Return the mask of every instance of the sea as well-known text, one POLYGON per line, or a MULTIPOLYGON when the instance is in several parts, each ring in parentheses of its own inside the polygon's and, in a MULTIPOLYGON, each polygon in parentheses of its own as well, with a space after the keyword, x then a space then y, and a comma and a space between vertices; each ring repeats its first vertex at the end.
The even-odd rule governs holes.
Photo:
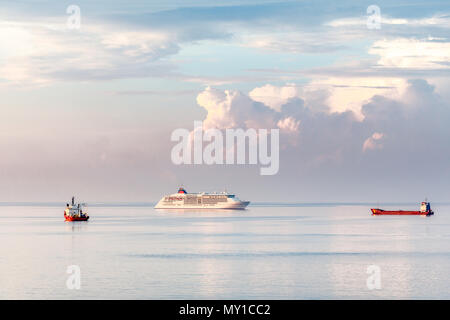
MULTIPOLYGON (((90 204, 89 208, 90 220, 86 222, 65 222, 63 216, 65 204, 45 203, 1 203, 0 208, 0 299, 450 299, 450 204, 432 204, 435 216, 372 216, 369 209, 377 204, 349 203, 253 203, 245 210, 156 210, 151 203, 90 204)), ((418 204, 387 204, 380 204, 381 208, 418 210, 418 204)))

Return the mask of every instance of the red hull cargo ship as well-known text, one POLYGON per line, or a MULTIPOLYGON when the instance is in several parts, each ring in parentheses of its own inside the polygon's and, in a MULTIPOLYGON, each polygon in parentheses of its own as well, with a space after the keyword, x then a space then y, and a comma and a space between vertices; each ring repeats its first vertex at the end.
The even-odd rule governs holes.
POLYGON ((394 210, 395 211, 386 210, 375 208, 371 209, 372 213, 372 215, 422 215, 429 216, 434 214, 434 213, 431 209, 430 203, 428 202, 422 202, 421 205, 420 211, 414 211, 394 210))
POLYGON ((86 211, 85 204, 75 204, 75 200, 73 196, 72 198, 72 203, 66 205, 66 208, 64 212, 65 221, 88 221, 89 217, 89 216, 86 211))

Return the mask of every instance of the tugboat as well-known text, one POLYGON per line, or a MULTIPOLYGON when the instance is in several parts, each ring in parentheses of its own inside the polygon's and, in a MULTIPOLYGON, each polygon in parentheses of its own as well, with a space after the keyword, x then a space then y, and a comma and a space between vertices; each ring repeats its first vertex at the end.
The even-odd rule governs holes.
POLYGON ((375 208, 377 209, 371 209, 372 213, 372 215, 422 215, 429 216, 434 214, 434 213, 431 209, 430 203, 426 201, 425 201, 421 203, 420 211, 409 211, 399 210, 391 211, 375 208))
POLYGON ((85 204, 81 204, 79 203, 75 205, 75 199, 73 196, 71 205, 67 204, 64 213, 65 221, 86 221, 89 219, 89 215, 87 213, 85 209, 85 204))

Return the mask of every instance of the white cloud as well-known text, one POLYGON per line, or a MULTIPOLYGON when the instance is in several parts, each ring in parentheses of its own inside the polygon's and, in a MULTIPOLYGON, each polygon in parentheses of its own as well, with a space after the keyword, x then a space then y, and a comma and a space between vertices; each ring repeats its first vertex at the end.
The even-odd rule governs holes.
POLYGON ((275 116, 275 111, 268 107, 253 100, 246 95, 238 91, 230 90, 223 91, 208 87, 197 96, 197 103, 201 106, 208 112, 204 124, 204 129, 215 128, 219 129, 234 128, 275 128, 277 120, 275 116))
POLYGON ((293 28, 288 28, 288 30, 280 31, 270 31, 258 32, 257 30, 243 31, 239 32, 240 44, 241 46, 260 49, 270 51, 284 53, 322 53, 333 52, 345 47, 342 42, 348 39, 353 39, 354 35, 345 34, 334 32, 324 32, 317 30, 310 32, 305 31, 305 29, 293 28), (320 37, 320 41, 316 40, 320 37))
POLYGON ((261 102, 275 110, 280 111, 282 105, 288 102, 290 99, 300 97, 300 90, 297 86, 293 84, 280 87, 267 84, 263 86, 255 88, 249 92, 249 96, 255 101, 261 102))
MULTIPOLYGON (((313 92, 321 88, 327 91, 328 95, 326 102, 331 112, 338 112, 353 111, 360 121, 364 117, 361 111, 362 106, 370 102, 373 97, 378 95, 397 100, 403 96, 408 85, 408 79, 402 73, 406 71, 411 72, 418 71, 424 73, 424 77, 429 81, 434 75, 428 71, 437 71, 441 73, 446 70, 450 70, 450 42, 445 42, 429 37, 425 39, 393 38, 375 41, 367 52, 377 57, 375 61, 366 65, 351 65, 340 64, 329 73, 325 70, 316 74, 311 74, 312 80, 304 87, 303 92, 307 89, 313 92)), ((445 88, 439 87, 439 91, 445 95, 445 88)))
POLYGON ((297 133, 299 132, 300 122, 299 120, 296 120, 292 117, 287 117, 277 122, 277 126, 279 127, 282 132, 293 133, 297 133))
MULTIPOLYGON (((346 82, 350 87, 336 88, 340 90, 351 90, 339 93, 333 92, 329 95, 320 94, 313 100, 309 101, 298 97, 292 100, 287 98, 282 90, 273 90, 274 95, 278 92, 280 101, 286 101, 278 111, 238 91, 207 88, 197 96, 197 102, 208 112, 204 121, 205 129, 212 128, 224 129, 229 128, 280 128, 280 139, 285 145, 281 147, 292 152, 291 157, 302 157, 307 163, 320 166, 325 162, 343 163, 347 160, 353 161, 361 154, 374 149, 391 154, 396 154, 404 150, 405 154, 411 154, 411 145, 420 144, 423 140, 444 139, 450 134, 446 122, 450 114, 448 107, 431 86, 424 79, 397 83, 393 78, 394 89, 381 87, 376 95, 369 89, 367 99, 359 96, 358 108, 361 118, 356 117, 354 111, 344 110, 336 113, 331 109, 327 112, 314 110, 315 106, 329 103, 329 98, 338 99, 340 94, 352 96, 352 89, 362 88, 366 85, 386 85, 390 83, 382 83, 366 82, 374 80, 354 79, 356 83, 346 82), (308 154, 297 153, 297 147, 308 154), (417 128, 411 133, 411 127, 417 128), (402 86, 402 90, 396 89, 402 86)), ((264 86, 263 88, 274 88, 274 86, 264 86)), ((310 88, 310 93, 314 91, 310 88)))
POLYGON ((0 25, 0 40, 2 44, 0 51, 0 79, 7 84, 23 84, 27 85, 47 83, 58 80, 76 80, 109 79, 149 75, 157 65, 152 63, 162 57, 178 52, 179 48, 170 34, 148 30, 127 32, 108 25, 85 24, 80 30, 71 30, 66 28, 64 24, 51 24, 2 21, 0 25))
POLYGON ((179 49, 178 47, 171 38, 169 34, 161 32, 150 31, 144 31, 114 32, 108 33, 102 37, 101 42, 105 47, 107 49, 120 49, 126 55, 130 57, 150 56, 155 58, 166 53, 176 53, 179 49))
POLYGON ((370 150, 381 149, 383 148, 382 139, 385 137, 383 133, 380 133, 376 132, 372 134, 372 136, 368 138, 364 141, 363 148, 362 148, 364 152, 370 150))
MULTIPOLYGON (((425 18, 414 19, 398 18, 392 18, 381 14, 381 25, 385 24, 388 25, 396 25, 419 26, 437 26, 445 28, 450 28, 450 17, 444 14, 440 14, 425 18)), ((367 21, 367 17, 351 17, 347 18, 343 18, 330 21, 324 24, 327 26, 336 27, 361 26, 366 26, 367 21)))
POLYGON ((375 41, 368 52, 379 56, 378 66, 383 67, 390 67, 416 69, 428 69, 437 68, 450 69, 450 42, 435 41, 427 39, 399 38, 395 39, 375 41))
POLYGON ((363 117, 361 110, 362 106, 370 101, 373 96, 380 95, 394 99, 396 99, 402 95, 407 85, 407 80, 400 78, 376 77, 328 77, 324 78, 318 78, 311 81, 308 85, 311 89, 317 88, 326 88, 329 94, 326 102, 329 107, 331 112, 338 112, 353 111, 358 118, 362 121, 363 117))

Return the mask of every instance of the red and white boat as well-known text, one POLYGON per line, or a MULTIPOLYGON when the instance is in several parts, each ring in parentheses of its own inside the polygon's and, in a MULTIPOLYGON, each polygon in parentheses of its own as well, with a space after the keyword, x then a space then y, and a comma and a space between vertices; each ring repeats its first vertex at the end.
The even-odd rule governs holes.
POLYGON ((371 209, 372 213, 372 215, 420 215, 429 216, 434 214, 434 213, 431 209, 430 203, 426 201, 425 201, 421 203, 421 206, 420 211, 415 211, 395 210, 385 210, 377 208, 375 208, 371 209))
POLYGON ((70 206, 68 203, 64 212, 65 221, 86 221, 89 219, 89 215, 87 213, 86 204, 75 204, 75 199, 76 198, 72 197, 72 202, 70 206))

